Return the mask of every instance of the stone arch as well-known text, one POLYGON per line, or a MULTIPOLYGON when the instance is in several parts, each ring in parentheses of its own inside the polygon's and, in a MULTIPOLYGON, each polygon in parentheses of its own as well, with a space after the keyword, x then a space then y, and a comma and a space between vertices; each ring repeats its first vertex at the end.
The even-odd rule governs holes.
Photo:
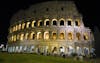
POLYGON ((14 43, 16 40, 16 35, 14 35, 14 43))
POLYGON ((24 39, 24 35, 23 32, 20 36, 20 40, 23 40, 24 39))
POLYGON ((88 40, 89 38, 88 34, 86 33, 84 33, 83 36, 84 40, 88 40))
POLYGON ((67 25, 70 26, 72 26, 72 19, 68 19, 67 21, 67 25))
POLYGON ((87 56, 89 53, 89 48, 88 47, 84 47, 83 50, 85 56, 87 56))
POLYGON ((14 38, 12 34, 11 39, 11 41, 13 41, 13 37, 14 38))
POLYGON ((42 26, 43 25, 42 20, 39 20, 38 22, 38 26, 42 26))
POLYGON ((57 38, 57 33, 55 32, 52 33, 52 38, 55 39, 57 38))
POLYGON ((57 26, 57 19, 52 19, 52 25, 57 26))
POLYGON ((63 32, 61 32, 60 35, 60 39, 64 39, 65 37, 63 32))
POLYGON ((18 25, 16 25, 16 32, 18 29, 18 25))
POLYGON ((37 34, 37 39, 42 39, 42 34, 43 33, 39 32, 37 34))
POLYGON ((49 32, 47 31, 45 32, 44 33, 44 39, 49 39, 49 32))
POLYGON ((45 26, 49 26, 51 24, 49 22, 51 21, 49 19, 45 19, 44 24, 45 26))
POLYGON ((81 35, 78 31, 76 34, 76 36, 77 40, 81 40, 81 35))
POLYGON ((27 28, 29 28, 30 22, 27 22, 26 27, 27 28))
POLYGON ((68 54, 70 55, 74 52, 74 48, 71 46, 69 46, 68 49, 68 54))
POLYGON ((25 36, 26 41, 29 37, 29 33, 26 33, 25 36))
POLYGON ((77 20, 75 20, 75 26, 80 26, 80 22, 77 18, 77 20))
POLYGON ((18 30, 21 30, 21 26, 23 25, 19 24, 18 26, 18 30))
POLYGON ((33 20, 31 26, 34 27, 36 26, 36 22, 37 21, 33 20))
POLYGON ((82 48, 78 46, 76 48, 76 53, 79 55, 83 54, 82 53, 82 48))
POLYGON ((69 32, 68 35, 68 40, 72 40, 73 38, 73 36, 71 32, 69 32))
POLYGON ((60 21, 60 26, 64 26, 65 24, 65 20, 66 19, 62 18, 58 21, 60 21))
POLYGON ((53 54, 57 54, 57 47, 53 47, 52 52, 53 54))
POLYGON ((36 33, 32 32, 30 34, 30 39, 34 39, 33 40, 35 39, 35 34, 36 33))
POLYGON ((60 46, 59 49, 60 49, 60 53, 64 53, 65 51, 65 50, 64 46, 60 46))
POLYGON ((25 27, 25 23, 22 24, 22 29, 26 28, 25 27))

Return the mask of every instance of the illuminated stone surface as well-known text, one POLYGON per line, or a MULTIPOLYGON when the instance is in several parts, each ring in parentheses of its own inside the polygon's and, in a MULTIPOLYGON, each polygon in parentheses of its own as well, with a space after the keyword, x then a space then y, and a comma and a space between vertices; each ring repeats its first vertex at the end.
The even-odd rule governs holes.
POLYGON ((85 52, 84 50, 87 50, 88 52, 86 53, 89 53, 89 50, 93 45, 92 44, 94 40, 93 34, 92 34, 91 30, 87 27, 85 27, 82 19, 82 15, 78 12, 75 5, 73 1, 47 1, 49 2, 44 2, 36 4, 31 6, 27 9, 25 10, 21 10, 12 17, 9 29, 8 42, 8 52, 13 52, 34 53, 49 53, 54 54, 52 53, 59 54, 62 52, 69 55, 74 52, 81 54, 85 52))

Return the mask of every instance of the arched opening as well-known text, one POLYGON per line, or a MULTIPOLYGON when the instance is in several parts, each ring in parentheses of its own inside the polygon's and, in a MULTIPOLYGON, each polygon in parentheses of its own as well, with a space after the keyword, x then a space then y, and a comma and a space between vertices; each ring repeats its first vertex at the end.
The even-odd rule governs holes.
POLYGON ((53 25, 56 26, 57 26, 57 22, 55 21, 53 21, 53 25))
POLYGON ((71 20, 68 20, 68 26, 71 26, 72 25, 71 20))
POLYGON ((29 28, 30 22, 27 22, 26 27, 27 28, 29 28))
POLYGON ((32 27, 36 27, 36 21, 32 21, 32 27))
POLYGON ((25 23, 22 24, 22 29, 26 28, 25 27, 25 23))
POLYGON ((60 22, 60 26, 64 26, 64 20, 61 20, 60 22))
POLYGON ((62 55, 65 51, 64 47, 60 47, 59 50, 60 48, 60 52, 62 55))
POLYGON ((46 21, 46 26, 49 26, 49 21, 46 21))
POLYGON ((18 27, 19 31, 21 28, 21 24, 19 24, 18 27))
POLYGON ((54 23, 51 23, 55 26, 57 26, 57 19, 53 19, 52 22, 54 23))
POLYGON ((35 38, 35 34, 33 34, 33 39, 32 37, 33 41, 35 38))
POLYGON ((13 38, 14 40, 14 36, 12 34, 11 40, 14 41, 13 38))
POLYGON ((37 34, 37 39, 42 39, 42 34, 43 33, 39 32, 37 34))
POLYGON ((80 26, 80 22, 76 20, 75 23, 76 26, 80 26))
POLYGON ((68 55, 70 55, 75 52, 74 48, 71 46, 69 46, 68 49, 68 55))
POLYGON ((42 26, 42 20, 39 20, 38 22, 38 26, 42 26))
POLYGON ((21 39, 20 38, 19 33, 17 36, 17 40, 21 39))
POLYGON ((16 32, 18 30, 18 26, 16 24, 16 32))
POLYGON ((43 25, 41 20, 40 25, 41 27, 43 25))
POLYGON ((20 36, 20 40, 23 40, 24 38, 24 34, 21 34, 20 36))
POLYGON ((80 33, 76 33, 76 37, 78 41, 79 39, 80 41, 81 37, 80 33))
POLYGON ((76 48, 76 53, 79 55, 83 54, 82 53, 82 48, 78 46, 76 48))
POLYGON ((68 40, 72 40, 72 33, 68 33, 68 40))
POLYGON ((57 47, 54 47, 52 51, 52 53, 56 54, 57 52, 57 47))
POLYGON ((49 32, 44 32, 44 39, 49 39, 49 32))
POLYGON ((25 36, 26 41, 29 37, 29 33, 26 33, 25 36))
POLYGON ((16 35, 14 35, 14 43, 16 40, 16 35))
POLYGON ((88 34, 86 33, 83 34, 84 40, 88 40, 89 38, 88 39, 88 34))
POLYGON ((53 33, 53 39, 56 39, 56 33, 53 33))
POLYGON ((85 56, 88 56, 89 52, 89 48, 88 47, 84 47, 84 51, 83 51, 85 56))
POLYGON ((44 25, 47 26, 49 26, 49 22, 50 20, 49 19, 45 19, 44 25))
POLYGON ((14 25, 13 29, 13 33, 16 29, 16 28, 14 25))
POLYGON ((35 37, 35 33, 33 31, 30 35, 30 39, 33 39, 34 41, 35 37))
POLYGON ((60 33, 60 39, 64 39, 64 33, 60 33))

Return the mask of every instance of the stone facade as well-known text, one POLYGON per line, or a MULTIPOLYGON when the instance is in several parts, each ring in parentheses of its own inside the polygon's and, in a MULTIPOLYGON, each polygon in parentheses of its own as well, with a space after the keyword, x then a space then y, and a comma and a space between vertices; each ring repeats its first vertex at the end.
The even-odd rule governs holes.
POLYGON ((21 10, 12 17, 9 29, 8 42, 8 52, 14 52, 21 53, 19 52, 26 53, 49 53, 54 54, 52 53, 60 54, 62 52, 66 54, 70 54, 76 52, 79 54, 79 52, 84 54, 84 49, 88 50, 88 54, 89 53, 89 49, 93 46, 92 44, 94 40, 93 33, 92 35, 91 29, 88 28, 84 26, 84 24, 82 20, 82 15, 78 12, 76 7, 73 1, 47 1, 49 2, 44 2, 36 4, 31 6, 27 9, 25 10, 21 10), (83 50, 83 51, 80 51, 80 49, 83 50))

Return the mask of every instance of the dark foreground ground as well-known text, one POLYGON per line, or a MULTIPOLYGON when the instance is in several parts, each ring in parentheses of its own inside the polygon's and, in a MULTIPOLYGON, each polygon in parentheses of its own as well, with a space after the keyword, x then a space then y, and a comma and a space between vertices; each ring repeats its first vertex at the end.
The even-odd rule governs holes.
POLYGON ((81 61, 80 60, 76 60, 73 58, 64 58, 56 56, 48 56, 33 54, 16 54, 2 53, 0 51, 0 63, 100 63, 100 58, 92 59, 91 60, 87 58, 81 61))

